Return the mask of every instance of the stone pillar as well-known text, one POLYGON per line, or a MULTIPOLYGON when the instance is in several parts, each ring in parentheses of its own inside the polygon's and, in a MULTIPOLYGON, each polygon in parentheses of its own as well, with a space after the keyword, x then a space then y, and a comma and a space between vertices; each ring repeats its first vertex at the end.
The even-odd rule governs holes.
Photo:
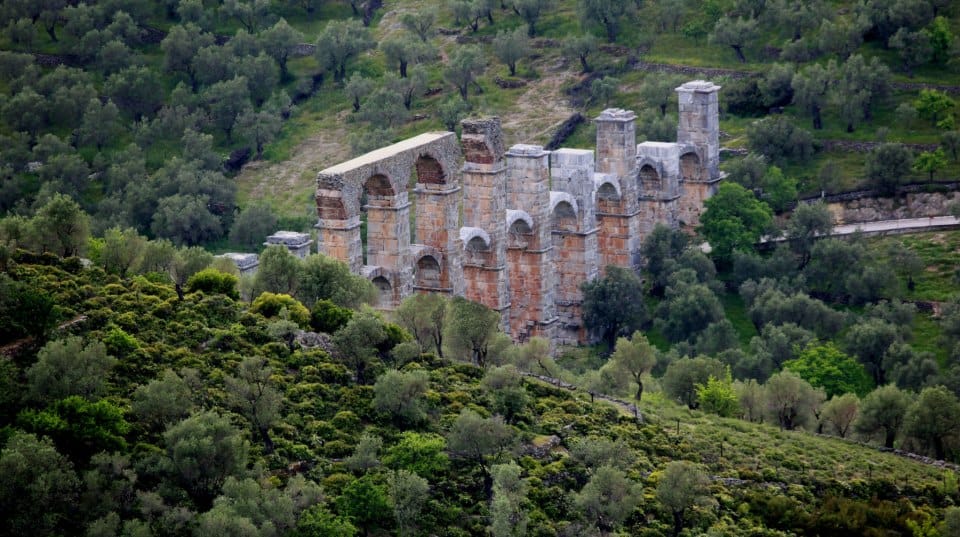
POLYGON ((589 336, 582 323, 582 305, 583 297, 579 285, 597 277, 599 271, 598 234, 593 177, 595 163, 593 150, 561 149, 551 153, 552 198, 556 194, 568 194, 576 204, 576 222, 571 226, 565 222, 560 210, 562 201, 550 205, 557 207, 551 217, 553 222, 554 268, 556 275, 556 301, 558 318, 557 343, 563 345, 585 344, 589 342, 589 336))
POLYGON ((507 199, 505 154, 499 117, 463 120, 461 142, 466 156, 462 172, 463 198, 463 228, 461 235, 477 237, 473 230, 480 230, 488 237, 489 241, 476 238, 464 241, 463 269, 466 298, 483 304, 501 313, 502 328, 509 334, 510 306, 510 291, 506 259, 506 203, 507 199))
POLYGON ((553 248, 551 232, 549 154, 541 146, 529 145, 514 145, 507 153, 507 184, 510 209, 524 213, 511 218, 508 210, 508 243, 507 250, 511 299, 511 333, 515 341, 521 342, 536 336, 554 340, 557 319, 555 301, 556 274, 553 268, 553 248), (530 227, 520 216, 529 217, 532 223, 530 227))
POLYGON ((363 265, 363 258, 360 231, 360 215, 349 215, 341 191, 320 188, 317 192, 316 198, 318 215, 318 223, 314 226, 317 230, 317 243, 318 253, 323 254, 335 259, 345 262, 353 273, 360 273, 363 265))
POLYGON ((682 155, 679 162, 682 182, 682 194, 679 204, 679 217, 687 228, 691 229, 699 225, 699 218, 703 208, 703 202, 716 193, 721 176, 719 169, 719 117, 718 92, 721 87, 706 81, 692 81, 684 84, 677 88, 679 104, 678 145, 692 147, 682 155))
MULTIPOLYGON (((462 296, 465 292, 462 262, 462 248, 457 231, 459 225, 460 199, 461 189, 458 184, 438 184, 418 182, 415 188, 416 204, 416 242, 438 250, 444 259, 437 260, 445 263, 440 278, 439 287, 428 289, 416 289, 420 291, 428 291, 462 296)), ((413 259, 412 263, 417 263, 418 259, 413 259)))
POLYGON ((619 109, 606 109, 595 120, 597 131, 597 173, 602 177, 594 178, 602 188, 603 176, 619 185, 618 200, 614 200, 609 193, 598 190, 599 248, 603 265, 612 264, 628 268, 638 269, 640 265, 640 249, 641 243, 638 199, 635 124, 636 117, 633 112, 619 109))
POLYGON ((367 265, 371 267, 380 267, 393 278, 385 276, 390 282, 393 295, 392 306, 397 306, 403 298, 412 293, 412 278, 413 272, 410 259, 410 205, 407 191, 403 191, 391 196, 377 196, 368 192, 368 203, 365 207, 367 214, 367 265))

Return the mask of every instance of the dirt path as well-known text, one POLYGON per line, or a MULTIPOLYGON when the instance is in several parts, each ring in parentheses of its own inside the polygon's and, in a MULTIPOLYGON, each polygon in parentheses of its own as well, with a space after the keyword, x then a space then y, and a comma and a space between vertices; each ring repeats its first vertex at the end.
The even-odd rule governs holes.
MULTIPOLYGON (((569 106, 569 100, 562 91, 563 84, 569 80, 572 74, 565 72, 553 72, 526 86, 522 95, 517 98, 513 112, 501 117, 505 138, 508 145, 521 143, 545 145, 559 125, 563 123, 576 110, 569 106)), ((550 66, 539 66, 542 72, 549 70, 550 66)))

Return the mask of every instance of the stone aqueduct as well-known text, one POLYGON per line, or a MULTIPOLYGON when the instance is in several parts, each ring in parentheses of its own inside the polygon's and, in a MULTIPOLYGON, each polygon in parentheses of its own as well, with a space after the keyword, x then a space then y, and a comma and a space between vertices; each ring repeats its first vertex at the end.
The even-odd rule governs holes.
POLYGON ((677 87, 680 101, 678 143, 636 142, 634 112, 608 108, 595 119, 597 134, 596 150, 561 149, 550 152, 532 144, 504 148, 499 118, 463 120, 460 144, 453 132, 425 133, 319 172, 317 195, 319 252, 346 262, 355 273, 366 275, 381 291, 380 307, 388 310, 416 291, 464 296, 500 312, 504 330, 518 342, 539 335, 559 344, 586 342, 588 337, 581 323, 581 283, 596 277, 607 264, 638 268, 641 242, 658 222, 677 227, 697 226, 704 200, 713 194, 721 177, 718 168, 718 85, 697 80, 677 87), (366 254, 361 245, 361 211, 366 211, 366 254))

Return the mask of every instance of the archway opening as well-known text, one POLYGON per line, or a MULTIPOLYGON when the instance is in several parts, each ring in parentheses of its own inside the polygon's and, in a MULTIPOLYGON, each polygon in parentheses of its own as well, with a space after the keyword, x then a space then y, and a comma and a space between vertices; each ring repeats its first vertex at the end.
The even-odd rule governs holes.
POLYGON ((377 289, 379 294, 378 297, 378 307, 385 308, 392 306, 393 293, 392 292, 392 287, 389 281, 384 276, 377 276, 371 281, 377 289))
POLYGON ((418 260, 417 265, 417 286, 424 288, 437 288, 441 287, 441 268, 439 262, 431 255, 425 255, 418 260))
POLYGON ((641 196, 653 196, 662 190, 661 178, 654 167, 648 164, 646 164, 641 167, 639 174, 640 190, 641 196))
POLYGON ((577 225, 577 215, 572 205, 565 201, 561 201, 555 206, 552 216, 552 229, 556 231, 565 231, 572 232, 576 231, 577 225))

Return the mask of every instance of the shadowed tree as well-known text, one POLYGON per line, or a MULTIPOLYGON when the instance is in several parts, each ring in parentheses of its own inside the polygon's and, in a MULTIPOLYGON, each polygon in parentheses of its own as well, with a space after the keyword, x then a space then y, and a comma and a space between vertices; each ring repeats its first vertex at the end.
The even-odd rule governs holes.
POLYGON ((903 433, 917 440, 930 450, 938 460, 945 460, 947 453, 946 440, 960 430, 960 402, 955 395, 943 386, 925 388, 906 412, 903 423, 903 433))
POLYGON ((374 45, 368 31, 358 20, 333 21, 328 24, 320 35, 316 44, 316 59, 323 68, 333 72, 335 81, 341 83, 345 80, 347 63, 374 45))
POLYGON ((363 310, 353 315, 346 325, 334 334, 332 340, 337 350, 337 355, 344 364, 353 371, 358 384, 365 384, 372 369, 374 369, 379 361, 378 357, 377 346, 383 343, 387 338, 382 322, 371 310, 363 310))
POLYGON ((886 385, 878 388, 868 394, 861 402, 858 417, 853 427, 858 434, 870 437, 882 433, 884 447, 892 449, 896 438, 901 428, 906 413, 912 402, 909 393, 902 391, 894 385, 886 385))
POLYGON ((709 37, 709 41, 713 44, 729 46, 733 49, 741 63, 746 63, 746 58, 742 50, 751 44, 757 36, 758 30, 758 21, 753 18, 749 18, 739 17, 735 19, 729 17, 725 17, 717 21, 713 31, 709 37))
POLYGON ((649 373, 657 361, 656 351, 641 332, 636 331, 629 340, 623 336, 617 339, 615 350, 610 357, 610 364, 617 371, 630 377, 637 385, 637 391, 634 399, 639 402, 641 400, 644 388, 642 379, 643 375, 649 373))
POLYGON ((195 414, 168 428, 163 436, 166 455, 163 466, 175 481, 188 492, 201 508, 208 508, 229 476, 238 476, 244 471, 247 461, 248 445, 240 432, 231 424, 229 419, 215 412, 208 411, 195 414))
POLYGON ((829 423, 834 433, 842 438, 846 438, 847 434, 851 432, 858 416, 860 402, 856 394, 850 393, 839 396, 835 396, 825 403, 821 415, 821 423, 829 423))
POLYGON ((480 367, 485 367, 492 347, 495 342, 500 322, 500 314, 481 304, 459 297, 454 297, 447 306, 446 334, 444 338, 448 343, 452 354, 461 359, 469 358, 471 363, 480 367))
POLYGON ((423 43, 427 42, 434 36, 437 16, 436 8, 425 8, 411 13, 404 13, 401 17, 401 24, 409 31, 417 35, 423 43))
POLYGON ((264 357, 246 357, 239 363, 236 376, 226 376, 224 380, 228 398, 232 406, 238 410, 250 423, 255 434, 261 438, 266 455, 273 452, 274 444, 269 434, 270 429, 281 419, 280 411, 283 403, 283 396, 273 385, 271 378, 272 371, 264 357))
POLYGON ((522 29, 518 28, 512 31, 508 30, 503 30, 497 34, 492 43, 494 54, 500 61, 507 65, 511 76, 515 76, 517 63, 520 60, 528 56, 530 51, 529 37, 524 33, 522 29))
POLYGON ((67 533, 66 524, 75 508, 80 484, 70 461, 56 450, 48 438, 39 439, 32 434, 14 432, 0 452, 0 471, 4 477, 0 482, 0 505, 5 513, 0 522, 0 535, 55 535, 67 533))
POLYGON ((505 464, 495 465, 490 469, 493 476, 493 497, 490 507, 491 519, 490 530, 493 537, 521 537, 526 536, 528 517, 523 505, 527 498, 527 491, 529 487, 527 480, 521 477, 522 467, 511 461, 505 464))
POLYGON ((473 45, 459 46, 450 57, 447 64, 443 72, 444 79, 455 86, 458 90, 461 97, 465 102, 468 98, 469 88, 470 84, 475 84, 475 77, 483 70, 484 66, 483 56, 479 48, 473 45))
POLYGON ((586 35, 572 37, 564 40, 562 47, 562 52, 567 58, 576 59, 580 62, 582 73, 586 73, 592 70, 588 62, 589 56, 597 51, 597 47, 596 38, 591 34, 584 34, 586 35))
POLYGON ((52 341, 39 350, 37 362, 26 371, 27 387, 27 397, 32 400, 41 402, 59 400, 75 394, 92 400, 105 390, 105 378, 118 361, 109 355, 103 342, 95 341, 84 345, 82 337, 70 336, 64 339, 52 341))
POLYGON ((415 527, 425 503, 429 498, 430 487, 428 481, 414 473, 401 469, 391 473, 388 478, 388 493, 394 516, 398 529, 398 535, 402 537, 409 535, 415 527))
POLYGON ((582 283, 581 287, 584 297, 582 307, 584 324, 612 349, 618 336, 630 334, 639 329, 646 318, 645 306, 642 299, 643 291, 642 284, 637 276, 631 270, 611 265, 606 268, 604 277, 582 283))
POLYGON ((374 386, 374 393, 373 406, 377 411, 386 413, 399 423, 413 425, 423 420, 426 416, 423 398, 429 387, 429 375, 424 371, 404 371, 390 370, 378 378, 374 386))
POLYGON ((709 490, 709 479, 706 474, 693 463, 686 461, 672 461, 667 464, 661 476, 656 489, 656 499, 671 513, 673 521, 673 535, 678 537, 686 522, 686 513, 692 508, 698 505, 711 502, 709 490))
POLYGON ((487 497, 491 498, 492 488, 492 476, 490 472, 490 464, 498 462, 513 444, 514 438, 513 430, 498 416, 490 418, 484 418, 472 410, 464 408, 453 423, 447 435, 447 448, 452 457, 462 459, 478 467, 482 473, 484 488, 487 497))
POLYGON ((629 3, 621 0, 578 0, 578 12, 581 19, 581 26, 587 26, 594 23, 602 25, 608 42, 612 43, 615 42, 621 28, 621 19, 627 12, 629 7, 629 3))
POLYGON ((287 69, 287 63, 291 52, 294 46, 300 43, 303 39, 303 35, 298 31, 289 25, 283 17, 275 25, 270 28, 263 31, 259 36, 259 41, 265 52, 276 61, 281 71, 281 79, 285 80, 289 78, 289 73, 287 69))
POLYGON ((536 24, 544 13, 553 7, 553 0, 514 0, 513 5, 514 10, 527 24, 527 35, 533 38, 536 34, 536 24))
POLYGON ((637 483, 632 482, 622 470, 608 466, 602 466, 595 471, 581 491, 574 496, 573 501, 587 522, 597 529, 601 535, 606 535, 618 528, 634 510, 638 508, 642 502, 642 487, 637 483))
POLYGON ((777 422, 781 429, 788 430, 793 430, 801 426, 811 426, 814 422, 816 413, 825 397, 823 390, 817 390, 795 373, 788 371, 783 371, 770 377, 764 387, 764 397, 769 415, 777 422))

